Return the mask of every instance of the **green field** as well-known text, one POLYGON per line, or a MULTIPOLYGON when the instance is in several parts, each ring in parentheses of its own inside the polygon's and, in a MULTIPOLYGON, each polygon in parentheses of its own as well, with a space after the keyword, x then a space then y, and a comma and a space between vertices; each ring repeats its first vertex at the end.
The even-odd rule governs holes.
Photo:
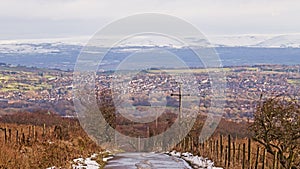
POLYGON ((152 70, 148 70, 149 73, 160 73, 164 72, 170 74, 187 73, 201 73, 218 72, 228 72, 232 70, 231 68, 200 68, 196 69, 168 69, 152 70))
POLYGON ((299 85, 300 83, 300 79, 287 79, 287 82, 290 84, 299 85))
POLYGON ((48 84, 46 80, 44 79, 47 79, 55 77, 47 72, 43 73, 46 75, 44 77, 39 75, 37 72, 26 71, 18 70, 13 70, 17 68, 8 68, 4 69, 3 66, 0 70, 0 84, 1 82, 0 88, 0 92, 10 92, 17 91, 21 92, 26 91, 32 91, 43 90, 52 88, 52 85, 48 84))

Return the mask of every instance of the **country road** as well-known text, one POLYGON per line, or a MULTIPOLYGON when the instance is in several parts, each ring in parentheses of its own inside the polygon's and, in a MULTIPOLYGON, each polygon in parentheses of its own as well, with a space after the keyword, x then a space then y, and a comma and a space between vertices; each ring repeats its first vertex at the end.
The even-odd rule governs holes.
POLYGON ((109 160, 108 164, 105 167, 105 169, 121 169, 119 168, 126 169, 192 169, 184 160, 174 157, 163 154, 153 153, 121 153, 116 155, 113 159, 109 160))

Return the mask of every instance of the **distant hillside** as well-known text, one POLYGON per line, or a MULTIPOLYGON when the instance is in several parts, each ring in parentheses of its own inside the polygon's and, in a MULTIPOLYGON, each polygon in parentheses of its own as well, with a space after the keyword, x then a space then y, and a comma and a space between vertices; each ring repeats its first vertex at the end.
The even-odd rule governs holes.
MULTIPOLYGON (((300 34, 291 34, 287 35, 250 35, 216 36, 209 36, 207 41, 204 39, 190 39, 193 41, 198 42, 202 42, 210 47, 214 47, 219 55, 224 66, 248 65, 265 64, 280 64, 291 65, 300 63, 300 34)), ((77 57, 87 41, 88 37, 76 39, 76 37, 72 39, 53 39, 31 40, 0 41, 0 53, 1 63, 16 65, 22 65, 30 67, 51 68, 57 68, 65 70, 73 70, 77 57)), ((177 55, 190 66, 195 67, 201 67, 204 65, 195 65, 195 57, 193 52, 184 46, 177 45, 173 45, 163 41, 159 43, 149 40, 137 40, 126 43, 122 43, 118 46, 114 47, 105 57, 105 62, 102 62, 102 69, 111 69, 117 65, 130 54, 143 49, 156 48, 169 51, 177 55)))

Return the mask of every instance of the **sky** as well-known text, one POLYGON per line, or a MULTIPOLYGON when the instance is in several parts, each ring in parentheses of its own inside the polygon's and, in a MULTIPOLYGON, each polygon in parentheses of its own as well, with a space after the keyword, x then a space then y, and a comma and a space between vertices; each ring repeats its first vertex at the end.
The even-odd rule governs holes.
POLYGON ((298 0, 25 0, 0 0, 0 40, 35 38, 54 38, 78 36, 91 36, 97 31, 106 25, 118 19, 135 14, 144 13, 159 13, 172 15, 183 19, 197 27, 203 34, 208 35, 262 34, 275 34, 300 33, 300 1, 298 0))

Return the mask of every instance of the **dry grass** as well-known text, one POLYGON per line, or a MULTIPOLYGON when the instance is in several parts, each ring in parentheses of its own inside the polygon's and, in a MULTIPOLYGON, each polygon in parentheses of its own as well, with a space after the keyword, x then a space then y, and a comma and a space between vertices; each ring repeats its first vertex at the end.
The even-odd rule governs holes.
POLYGON ((87 157, 94 153, 102 151, 101 147, 95 144, 88 136, 80 126, 77 120, 71 119, 65 119, 58 116, 41 113, 33 114, 23 113, 21 114, 2 117, 0 124, 0 128, 4 129, 0 131, 0 168, 45 168, 53 166, 64 168, 71 168, 72 160, 79 157, 87 157), (35 125, 32 125, 32 119, 36 119, 35 125), (6 127, 6 142, 5 139, 5 134, 4 130, 6 127), (43 129, 45 134, 43 136, 43 129), (44 123, 46 127, 44 128, 44 123))

